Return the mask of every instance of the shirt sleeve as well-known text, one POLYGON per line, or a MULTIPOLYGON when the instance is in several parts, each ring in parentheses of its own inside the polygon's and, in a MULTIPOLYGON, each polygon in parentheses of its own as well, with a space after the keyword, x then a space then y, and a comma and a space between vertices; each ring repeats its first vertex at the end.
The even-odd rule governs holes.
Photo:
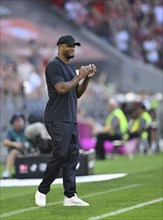
POLYGON ((54 62, 49 63, 46 68, 46 75, 50 80, 53 85, 54 85, 59 82, 65 82, 65 79, 64 79, 62 70, 58 62, 52 61, 54 62))
POLYGON ((11 141, 13 141, 13 137, 10 131, 8 131, 6 135, 6 139, 7 139, 11 141))

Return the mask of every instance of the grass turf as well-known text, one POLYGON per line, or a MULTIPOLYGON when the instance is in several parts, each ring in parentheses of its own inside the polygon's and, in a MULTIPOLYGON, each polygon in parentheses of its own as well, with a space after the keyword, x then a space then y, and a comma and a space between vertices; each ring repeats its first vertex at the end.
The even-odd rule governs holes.
MULTIPOLYGON (((158 154, 154 155, 138 155, 130 162, 127 157, 123 156, 110 160, 96 161, 95 170, 95 174, 114 173, 129 173, 126 177, 109 181, 105 181, 89 183, 83 183, 77 184, 78 193, 80 197, 90 203, 89 207, 62 207, 63 193, 63 189, 61 185, 53 185, 50 192, 47 196, 48 207, 42 208, 35 208, 34 199, 34 194, 36 190, 37 186, 29 187, 5 187, 1 188, 1 214, 22 209, 25 209, 29 207, 34 207, 33 210, 28 211, 1 218, 7 220, 18 219, 25 220, 27 219, 32 220, 36 219, 43 220, 49 219, 58 220, 85 220, 91 217, 100 216, 106 213, 108 213, 128 207, 134 206, 138 204, 150 201, 158 198, 163 197, 163 165, 162 154, 158 154), (123 187, 128 187, 132 186, 123 190, 123 187)), ((163 202, 162 201, 153 204, 112 216, 103 219, 118 220, 163 220, 163 214, 162 209, 163 202)), ((1 164, 1 172, 4 166, 1 164)))

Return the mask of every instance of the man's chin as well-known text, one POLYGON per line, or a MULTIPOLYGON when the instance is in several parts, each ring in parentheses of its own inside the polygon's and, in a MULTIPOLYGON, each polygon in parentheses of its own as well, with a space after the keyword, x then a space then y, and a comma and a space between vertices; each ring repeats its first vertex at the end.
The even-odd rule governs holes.
POLYGON ((70 55, 69 58, 71 59, 75 57, 74 55, 70 55))

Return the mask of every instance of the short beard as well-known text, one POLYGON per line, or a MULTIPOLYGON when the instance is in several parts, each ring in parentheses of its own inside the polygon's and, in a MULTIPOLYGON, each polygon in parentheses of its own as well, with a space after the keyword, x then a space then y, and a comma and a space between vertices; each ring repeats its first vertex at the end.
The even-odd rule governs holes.
POLYGON ((69 54, 66 50, 63 54, 64 56, 67 60, 71 59, 75 57, 74 55, 69 55, 69 54))

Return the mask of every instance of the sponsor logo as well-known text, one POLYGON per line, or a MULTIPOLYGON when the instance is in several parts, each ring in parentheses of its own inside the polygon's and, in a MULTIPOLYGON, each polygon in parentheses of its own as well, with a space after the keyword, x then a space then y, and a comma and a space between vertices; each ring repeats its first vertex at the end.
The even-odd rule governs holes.
POLYGON ((25 174, 23 173, 28 173, 28 164, 20 164, 19 167, 19 173, 25 174))
POLYGON ((36 172, 38 165, 36 164, 32 164, 30 168, 31 173, 32 172, 36 172))
POLYGON ((45 163, 40 163, 39 165, 39 169, 42 173, 43 172, 46 170, 47 164, 45 163))

